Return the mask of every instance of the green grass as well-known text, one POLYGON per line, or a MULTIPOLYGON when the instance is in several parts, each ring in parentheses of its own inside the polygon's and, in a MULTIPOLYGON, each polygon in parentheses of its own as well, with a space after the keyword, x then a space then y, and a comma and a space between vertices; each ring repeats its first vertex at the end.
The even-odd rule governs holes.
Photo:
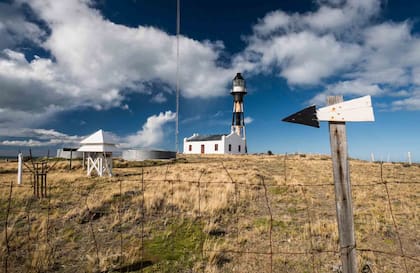
POLYGON ((160 272, 164 273, 185 272, 186 268, 192 268, 195 263, 200 259, 202 247, 205 236, 202 230, 202 224, 186 220, 172 224, 163 231, 156 232, 151 239, 145 241, 144 250, 145 261, 150 261, 154 264, 145 269, 144 272, 160 272))
MULTIPOLYGON (((268 228, 270 225, 270 219, 268 218, 256 218, 254 222, 254 226, 258 228, 259 227, 268 228)), ((287 228, 288 224, 280 220, 273 220, 272 224, 273 228, 278 228, 283 229, 287 228)))
POLYGON ((271 187, 267 190, 272 194, 277 195, 283 195, 287 193, 288 191, 288 187, 285 187, 278 186, 274 187, 271 187))

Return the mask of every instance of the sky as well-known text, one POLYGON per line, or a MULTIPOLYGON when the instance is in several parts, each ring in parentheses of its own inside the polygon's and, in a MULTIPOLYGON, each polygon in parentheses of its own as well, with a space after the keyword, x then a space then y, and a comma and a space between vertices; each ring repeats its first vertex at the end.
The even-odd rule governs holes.
MULTIPOLYGON (((409 151, 413 161, 420 162, 420 2, 415 0, 305 0, 293 1, 255 0, 209 1, 181 0, 181 18, 179 44, 179 75, 180 97, 179 125, 180 151, 183 138, 199 133, 203 135, 229 133, 233 105, 230 93, 233 78, 239 71, 245 77, 248 93, 244 99, 248 152, 253 153, 330 153, 328 124, 323 122, 320 129, 282 122, 281 119, 309 105, 325 106, 326 96, 341 95, 347 100, 371 94, 376 122, 347 123, 348 150, 351 157, 370 160, 372 152, 377 160, 405 161, 409 151)), ((59 148, 77 146, 80 140, 100 129, 111 132, 122 149, 128 148, 175 149, 176 88, 177 78, 176 0, 69 0, 63 1, 41 0, 2 0, 0 6, 0 157, 31 149, 40 155, 59 148)))

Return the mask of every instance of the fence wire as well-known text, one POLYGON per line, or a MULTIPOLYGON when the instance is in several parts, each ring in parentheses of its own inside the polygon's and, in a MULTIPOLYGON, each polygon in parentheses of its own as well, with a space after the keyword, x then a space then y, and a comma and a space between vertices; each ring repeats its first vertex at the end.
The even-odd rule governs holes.
MULTIPOLYGON (((227 165, 228 161, 215 160, 207 163, 209 170, 224 174, 222 180, 214 180, 207 168, 194 171, 196 178, 169 178, 177 171, 168 164, 164 169, 162 180, 147 176, 146 172, 154 167, 143 167, 138 171, 106 181, 95 179, 91 182, 85 182, 80 189, 69 189, 68 195, 78 195, 77 202, 70 203, 76 207, 61 217, 52 217, 61 211, 68 200, 61 198, 58 193, 59 185, 50 185, 48 198, 44 200, 37 199, 30 195, 32 187, 26 184, 15 188, 12 183, 0 183, 0 189, 9 193, 8 198, 2 199, 1 208, 6 208, 0 223, 3 230, 2 251, 3 272, 30 272, 53 271, 74 272, 78 271, 99 272, 114 271, 125 272, 142 271, 153 265, 155 252, 163 248, 157 243, 170 250, 163 258, 173 262, 192 253, 192 244, 187 241, 179 248, 176 241, 186 229, 181 222, 190 219, 189 226, 198 225, 202 230, 198 235, 199 259, 202 265, 184 264, 193 272, 206 272, 210 263, 224 272, 252 272, 245 263, 238 262, 241 256, 268 260, 259 272, 282 272, 275 267, 282 261, 284 268, 292 267, 295 257, 309 258, 310 272, 323 272, 320 265, 323 255, 333 256, 335 261, 339 263, 340 250, 336 241, 333 246, 318 248, 320 237, 315 227, 316 209, 307 190, 323 191, 334 186, 331 182, 302 183, 294 180, 294 169, 289 167, 287 155, 283 162, 283 183, 267 183, 265 174, 256 173, 256 179, 236 178, 227 165), (277 219, 274 211, 281 205, 275 197, 275 191, 291 195, 289 201, 295 196, 302 196, 303 204, 293 204, 303 209, 299 220, 303 226, 307 226, 307 250, 301 251, 291 248, 280 249, 279 239, 275 238, 284 223, 277 219), (208 207, 212 192, 209 187, 214 187, 216 194, 222 194, 223 188, 233 186, 228 207, 210 214, 208 207), (67 233, 75 249, 80 249, 80 256, 68 260, 68 264, 61 264, 58 260, 64 255, 57 237, 57 230, 67 233), (183 208, 176 206, 179 191, 192 188, 197 189, 188 198, 198 206, 183 208), (255 223, 261 224, 260 236, 267 239, 257 243, 244 241, 243 235, 254 228, 255 223), (246 206, 259 199, 263 207, 251 224, 242 224, 250 216, 246 206), (102 198, 98 188, 115 182, 115 192, 110 198, 99 205, 94 201, 102 198), (23 203, 14 198, 15 191, 26 192, 26 197, 23 203), (149 193, 158 195, 159 199, 156 203, 150 204, 149 193), (138 200, 135 208, 126 205, 127 200, 138 200), (111 224, 99 221, 104 217, 115 218, 111 224), (128 227, 132 223, 140 228, 133 234, 128 227), (204 232, 205 224, 216 225, 214 229, 204 232), (218 247, 213 246, 224 240, 232 243, 218 247), (138 250, 134 250, 132 238, 138 241, 138 250), (219 223, 226 226, 224 230, 218 230, 219 223), (79 237, 87 236, 91 240, 83 241, 79 237), (80 270, 80 258, 86 266, 80 270), (258 249, 257 245, 266 247, 266 251, 258 249), (137 211, 137 215, 131 216, 130 211, 137 211), (233 255, 236 259, 231 259, 225 255, 233 255), (230 219, 222 218, 227 213, 230 219), (163 238, 154 241, 154 236, 163 238)), ((392 251, 356 246, 359 255, 372 253, 396 259, 395 264, 402 260, 404 273, 413 272, 420 267, 420 257, 418 253, 408 252, 396 216, 412 216, 411 212, 395 214, 389 185, 400 187, 420 184, 420 182, 401 180, 387 181, 384 174, 384 165, 379 163, 379 180, 352 182, 352 188, 384 187, 385 192, 383 208, 389 211, 399 250, 392 251)), ((299 210, 287 207, 292 215, 298 214, 299 210)), ((362 212, 357 216, 372 216, 362 212)), ((179 272, 175 266, 172 272, 179 272)))

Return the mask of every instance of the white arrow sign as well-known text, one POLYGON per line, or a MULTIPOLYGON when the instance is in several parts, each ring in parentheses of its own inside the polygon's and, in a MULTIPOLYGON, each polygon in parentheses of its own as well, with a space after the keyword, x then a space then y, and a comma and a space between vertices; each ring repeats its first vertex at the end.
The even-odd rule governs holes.
POLYGON ((374 115, 370 96, 365 96, 359 98, 324 107, 317 110, 317 117, 319 121, 326 121, 355 122, 374 121, 374 115))

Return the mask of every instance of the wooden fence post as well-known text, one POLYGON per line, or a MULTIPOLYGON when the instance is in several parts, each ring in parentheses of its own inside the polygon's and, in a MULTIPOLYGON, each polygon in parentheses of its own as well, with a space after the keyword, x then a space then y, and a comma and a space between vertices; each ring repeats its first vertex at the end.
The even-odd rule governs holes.
MULTIPOLYGON (((339 122, 329 121, 329 128, 331 152, 333 166, 333 173, 335 189, 335 195, 337 219, 339 235, 340 251, 343 273, 357 273, 356 248, 354 229, 353 211, 350 180, 348 158, 347 150, 346 129, 345 122, 339 122)), ((328 105, 336 104, 343 101, 343 96, 328 96, 327 101, 328 105)))
POLYGON ((319 128, 319 121, 329 121, 329 126, 330 142, 333 165, 333 173, 335 189, 335 195, 336 209, 340 246, 340 257, 341 257, 343 273, 357 273, 356 249, 351 191, 350 176, 347 150, 346 129, 345 122, 359 122, 374 121, 374 116, 372 104, 370 95, 343 102, 343 96, 329 96, 327 99, 328 106, 318 109, 313 105, 297 112, 283 119, 283 121, 301 124, 319 128))

